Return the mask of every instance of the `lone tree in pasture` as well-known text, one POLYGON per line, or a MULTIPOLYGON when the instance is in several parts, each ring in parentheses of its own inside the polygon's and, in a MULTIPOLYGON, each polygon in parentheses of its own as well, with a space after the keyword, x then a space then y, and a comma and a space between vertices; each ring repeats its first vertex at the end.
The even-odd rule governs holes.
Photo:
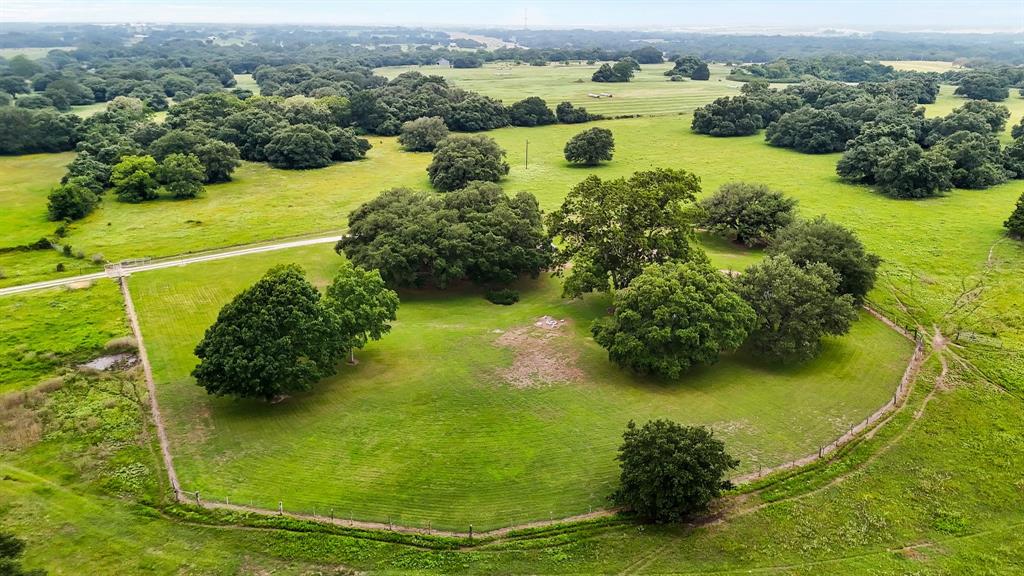
POLYGON ((158 166, 156 176, 159 183, 176 199, 194 198, 204 191, 203 183, 205 176, 205 171, 201 162, 194 154, 188 154, 174 153, 167 156, 158 166))
POLYGON ((779 232, 767 251, 769 255, 787 255, 797 266, 806 267, 817 262, 826 264, 839 275, 839 283, 835 290, 837 294, 852 294, 855 303, 860 304, 875 282, 877 269, 881 258, 868 252, 854 232, 840 225, 827 220, 823 215, 811 220, 799 220, 779 232))
POLYGON ((702 222, 704 226, 713 232, 727 235, 748 246, 767 246, 777 231, 793 222, 797 200, 787 197, 781 192, 773 190, 762 184, 736 183, 723 184, 715 194, 701 201, 700 205, 704 212, 702 222))
POLYGON ((1015 209, 1010 216, 1004 223, 1004 226, 1010 235, 1019 239, 1024 239, 1024 193, 1017 201, 1015 209))
POLYGON ((422 152, 433 151, 440 142, 449 136, 449 130, 442 118, 438 117, 423 117, 403 123, 398 140, 405 150, 422 152))
POLYGON ((457 135, 448 138, 438 144, 432 161, 427 170, 431 184, 440 191, 450 191, 463 188, 472 181, 481 181, 496 182, 509 173, 510 167, 504 159, 506 153, 492 138, 481 135, 457 135))
POLYGON ((191 374, 211 394, 264 399, 268 401, 285 394, 309 389, 313 383, 334 373, 336 363, 351 345, 343 337, 338 319, 332 309, 325 306, 317 289, 306 280, 300 267, 293 264, 274 266, 258 281, 222 308, 215 323, 209 327, 194 352, 200 361, 191 374))
POLYGON ((596 176, 589 176, 571 190, 560 208, 547 216, 548 235, 561 243, 553 264, 563 267, 571 262, 571 268, 557 271, 566 276, 562 294, 573 298, 592 291, 607 291, 626 287, 648 264, 688 258, 692 252, 693 226, 697 210, 693 203, 700 189, 699 178, 686 170, 658 169, 634 173, 630 178, 603 180, 596 176))
POLYGON ((581 132, 572 137, 566 144, 564 150, 565 159, 571 163, 582 164, 590 166, 596 165, 603 161, 609 161, 613 158, 614 144, 614 139, 611 131, 604 128, 595 127, 581 132))
POLYGON ((48 218, 53 221, 64 220, 75 220, 83 218, 94 210, 99 202, 98 196, 82 182, 83 177, 78 177, 70 180, 53 188, 48 196, 48 218))
POLYGON ((321 168, 331 164, 335 146, 331 137, 327 132, 313 125, 307 124, 298 124, 280 129, 270 140, 265 149, 266 158, 269 163, 276 168, 291 169, 302 169, 321 168))
POLYGON ((118 199, 124 202, 140 202, 157 198, 158 183, 156 177, 158 166, 156 160, 151 156, 125 156, 112 169, 110 181, 114 192, 118 199))
POLYGON ((369 340, 378 340, 391 329, 390 322, 395 320, 399 301, 397 293, 387 288, 378 270, 365 270, 346 261, 326 290, 325 305, 331 308, 337 316, 340 330, 349 346, 350 362, 355 363, 355 349, 364 347, 369 340))
POLYGON ((620 485, 612 496, 614 502, 631 510, 644 520, 661 523, 682 521, 690 514, 706 510, 711 502, 733 486, 725 476, 740 463, 726 452, 725 443, 714 437, 713 432, 705 427, 683 426, 674 422, 658 419, 637 427, 633 420, 628 423, 617 458, 620 462, 620 485))
POLYGON ((848 332, 857 314, 850 294, 837 295, 839 275, 826 264, 816 262, 802 268, 793 263, 786 255, 770 257, 748 268, 737 280, 739 293, 757 314, 757 323, 748 340, 760 353, 780 359, 809 360, 819 353, 821 338, 827 335, 841 335, 848 332))
POLYGON ((717 271, 702 257, 700 261, 663 263, 650 265, 625 288, 617 291, 613 299, 614 313, 593 322, 592 331, 595 341, 607 350, 611 361, 639 373, 675 378, 694 365, 715 363, 722 352, 731 351, 741 346, 756 322, 755 312, 734 290, 731 279, 717 271))

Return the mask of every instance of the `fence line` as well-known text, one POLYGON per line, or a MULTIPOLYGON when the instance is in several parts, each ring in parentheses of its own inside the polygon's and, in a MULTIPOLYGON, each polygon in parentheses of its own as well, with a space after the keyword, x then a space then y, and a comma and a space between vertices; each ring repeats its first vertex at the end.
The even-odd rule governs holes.
MULTIPOLYGON (((228 496, 223 501, 203 499, 200 491, 186 491, 181 488, 175 471, 167 437, 158 405, 152 372, 125 275, 117 279, 121 288, 132 329, 138 344, 138 351, 144 370, 151 408, 166 469, 176 502, 189 503, 206 509, 225 510, 271 516, 283 516, 295 519, 327 523, 339 526, 368 530, 384 530, 402 533, 464 538, 499 537, 514 531, 553 526, 586 520, 613 516, 621 510, 614 508, 601 508, 573 516, 515 524, 510 520, 509 526, 483 531, 475 531, 471 523, 468 532, 434 529, 428 519, 426 528, 394 524, 389 516, 388 522, 355 520, 350 512, 350 518, 338 517, 329 505, 321 509, 328 515, 317 514, 315 505, 311 514, 285 510, 283 500, 279 500, 276 510, 237 503, 231 503, 228 496)), ((819 448, 817 452, 782 464, 733 478, 734 484, 745 484, 775 473, 801 467, 827 457, 855 439, 863 432, 905 404, 912 383, 924 359, 924 340, 916 328, 901 326, 866 304, 863 309, 915 344, 915 349, 891 400, 832 442, 819 448)))

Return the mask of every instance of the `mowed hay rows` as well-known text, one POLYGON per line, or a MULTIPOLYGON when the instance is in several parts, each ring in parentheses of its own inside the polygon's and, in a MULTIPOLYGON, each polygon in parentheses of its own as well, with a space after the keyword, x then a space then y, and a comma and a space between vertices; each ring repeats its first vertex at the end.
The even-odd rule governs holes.
POLYGON ((629 83, 596 83, 589 79, 601 63, 590 65, 579 63, 538 67, 505 63, 490 63, 480 68, 470 69, 441 68, 434 66, 411 66, 378 68, 376 73, 392 78, 403 72, 412 71, 443 76, 456 86, 499 99, 507 106, 527 96, 538 96, 544 99, 552 109, 561 101, 569 101, 575 106, 585 106, 588 111, 608 116, 631 115, 663 115, 689 112, 720 97, 738 94, 741 83, 726 80, 728 67, 721 65, 711 65, 712 77, 707 81, 693 81, 671 82, 663 73, 672 68, 672 64, 642 65, 640 71, 629 83), (591 95, 612 94, 599 99, 591 95))
POLYGON ((785 368, 748 361, 740 354, 671 382, 636 377, 613 366, 589 336, 590 321, 605 310, 608 301, 598 296, 573 301, 559 298, 559 283, 546 278, 521 284, 522 301, 510 307, 492 306, 476 290, 406 291, 392 334, 357 353, 358 366, 341 366, 337 375, 278 404, 210 397, 187 376, 195 360, 190 352, 221 306, 275 262, 298 262, 315 279, 329 276, 341 261, 326 245, 250 256, 137 275, 130 281, 158 383, 158 395, 169 430, 177 470, 185 490, 199 490, 204 498, 275 509, 280 501, 290 511, 354 517, 358 519, 465 530, 470 523, 479 530, 532 520, 572 515, 605 505, 617 477, 615 454, 626 421, 663 417, 713 426, 742 460, 741 473, 810 453, 876 409, 892 394, 911 347, 879 322, 863 317, 849 337, 829 342, 821 358, 801 367, 785 368), (506 369, 524 358, 497 344, 503 334, 533 324, 543 316, 566 321, 563 345, 571 346, 581 378, 522 387, 508 381, 506 369))

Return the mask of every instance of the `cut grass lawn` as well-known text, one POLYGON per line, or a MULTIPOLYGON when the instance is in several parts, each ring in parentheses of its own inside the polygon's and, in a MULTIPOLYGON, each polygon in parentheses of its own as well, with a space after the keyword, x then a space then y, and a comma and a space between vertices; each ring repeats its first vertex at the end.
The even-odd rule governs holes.
POLYGON ((894 61, 882 61, 879 63, 891 66, 897 70, 904 71, 933 72, 941 73, 955 69, 960 67, 949 61, 911 60, 896 60, 894 61))
POLYGON ((0 394, 29 387, 54 374, 62 367, 85 362, 102 353, 105 344, 113 339, 129 335, 118 287, 108 279, 74 288, 58 288, 0 297, 0 394))
POLYGON ((130 281, 158 385, 158 396, 169 430, 178 473, 186 490, 198 490, 206 497, 274 509, 281 500, 289 511, 352 514, 359 519, 464 530, 471 524, 480 530, 541 518, 568 516, 604 506, 617 478, 615 455, 626 421, 665 417, 692 424, 711 424, 741 460, 741 473, 811 453, 881 406, 892 394, 910 354, 911 345, 877 321, 864 316, 848 337, 829 341, 822 356, 809 364, 788 368, 751 361, 742 353, 672 382, 633 376, 609 363, 605 352, 589 338, 589 322, 604 313, 609 300, 598 295, 575 301, 560 299, 558 282, 548 279, 521 283, 522 301, 508 308, 489 304, 478 291, 406 292, 393 333, 358 354, 359 366, 341 368, 338 375, 279 404, 208 397, 188 375, 195 362, 192 350, 223 304, 259 277, 273 262, 299 262, 317 284, 324 284, 342 262, 328 247, 310 247, 135 275, 130 281), (509 384, 503 372, 549 359, 574 380, 520 388, 509 384), (519 349, 500 346, 501 337, 544 316, 570 320, 557 337, 545 341, 542 329, 519 349))
POLYGON ((506 106, 529 96, 540 96, 552 109, 562 101, 569 101, 575 106, 583 106, 590 112, 608 116, 629 115, 675 115, 690 111, 719 97, 738 94, 742 83, 727 80, 729 66, 711 64, 711 80, 672 82, 663 73, 673 67, 672 63, 642 65, 642 69, 629 83, 595 83, 590 78, 602 63, 590 65, 574 61, 571 65, 553 64, 542 67, 531 66, 524 63, 518 66, 510 62, 487 63, 483 67, 468 69, 443 68, 436 66, 408 66, 377 68, 374 73, 391 78, 408 71, 417 71, 427 75, 441 75, 460 88, 481 93, 503 101, 506 106), (592 98, 588 94, 611 93, 612 97, 592 98))

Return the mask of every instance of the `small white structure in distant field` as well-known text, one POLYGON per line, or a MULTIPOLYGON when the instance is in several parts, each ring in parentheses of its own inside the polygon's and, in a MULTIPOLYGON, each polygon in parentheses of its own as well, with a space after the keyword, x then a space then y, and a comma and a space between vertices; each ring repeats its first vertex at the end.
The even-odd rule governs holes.
POLYGON ((444 58, 440 58, 437 62, 437 66, 445 68, 450 68, 452 67, 451 63, 448 59, 444 58))

